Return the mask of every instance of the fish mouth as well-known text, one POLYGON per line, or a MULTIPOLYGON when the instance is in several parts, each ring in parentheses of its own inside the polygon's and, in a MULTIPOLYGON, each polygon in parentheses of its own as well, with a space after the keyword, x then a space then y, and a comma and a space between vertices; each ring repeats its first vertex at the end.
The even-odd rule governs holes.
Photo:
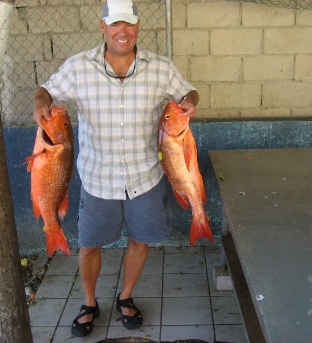
POLYGON ((50 122, 44 125, 39 126, 41 130, 41 134, 40 134, 42 141, 46 144, 50 146, 55 146, 63 143, 65 138, 63 133, 55 124, 50 122))
POLYGON ((42 131, 42 138, 45 143, 51 146, 52 146, 56 145, 54 143, 47 133, 43 128, 42 131))

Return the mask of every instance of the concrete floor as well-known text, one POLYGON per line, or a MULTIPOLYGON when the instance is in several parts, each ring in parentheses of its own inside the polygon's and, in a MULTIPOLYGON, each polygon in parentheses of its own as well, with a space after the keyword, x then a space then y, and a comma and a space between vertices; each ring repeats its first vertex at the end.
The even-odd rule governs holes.
POLYGON ((97 288, 97 297, 101 312, 100 317, 95 320, 93 333, 85 338, 77 338, 72 335, 70 330, 73 319, 77 315, 84 300, 78 266, 77 252, 73 251, 70 257, 65 256, 58 252, 53 259, 36 294, 36 299, 30 303, 29 311, 34 343, 95 342, 110 338, 133 337, 147 338, 157 342, 187 339, 200 339, 211 343, 216 340, 237 343, 243 343, 247 342, 239 308, 233 291, 216 291, 213 286, 213 268, 220 265, 220 248, 202 247, 162 247, 160 248, 150 248, 147 263, 135 289, 133 296, 136 305, 142 312, 144 319, 144 324, 140 329, 131 331, 126 330, 119 319, 120 315, 115 308, 115 297, 119 293, 123 276, 122 263, 125 248, 103 249, 102 254, 102 267, 97 288))

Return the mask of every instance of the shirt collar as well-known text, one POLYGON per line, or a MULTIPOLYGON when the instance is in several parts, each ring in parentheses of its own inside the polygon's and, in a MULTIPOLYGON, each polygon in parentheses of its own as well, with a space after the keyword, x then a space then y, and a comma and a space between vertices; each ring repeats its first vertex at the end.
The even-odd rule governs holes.
MULTIPOLYGON (((91 51, 89 55, 88 60, 93 60, 100 63, 100 64, 104 64, 104 57, 105 47, 105 43, 103 43, 103 44, 97 47, 92 50, 91 51)), ((150 56, 148 55, 148 51, 144 49, 141 49, 138 45, 137 48, 137 52, 136 56, 137 62, 138 65, 140 60, 144 60, 148 62, 150 61, 150 56)))

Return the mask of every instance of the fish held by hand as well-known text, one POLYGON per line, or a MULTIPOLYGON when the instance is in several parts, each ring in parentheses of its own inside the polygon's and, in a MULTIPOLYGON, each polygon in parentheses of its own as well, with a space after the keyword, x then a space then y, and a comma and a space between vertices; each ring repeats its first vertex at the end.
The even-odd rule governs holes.
POLYGON ((59 216, 62 220, 68 209, 68 188, 72 176, 74 163, 74 147, 73 132, 70 120, 65 107, 58 107, 53 105, 50 111, 50 120, 42 119, 37 131, 33 154, 25 159, 28 164, 27 171, 31 172, 31 196, 34 215, 37 219, 42 216, 45 229, 48 254, 51 257, 55 251, 60 250, 69 256, 70 252, 69 246, 60 223, 59 216))
POLYGON ((169 101, 163 112, 158 124, 158 157, 165 173, 173 189, 174 194, 178 202, 185 210, 191 207, 192 212, 192 216, 190 234, 190 244, 193 246, 198 239, 205 237, 213 242, 213 236, 211 227, 206 213, 204 207, 206 200, 206 194, 202 177, 198 166, 196 145, 189 123, 189 117, 178 115, 184 112, 175 101, 169 101))

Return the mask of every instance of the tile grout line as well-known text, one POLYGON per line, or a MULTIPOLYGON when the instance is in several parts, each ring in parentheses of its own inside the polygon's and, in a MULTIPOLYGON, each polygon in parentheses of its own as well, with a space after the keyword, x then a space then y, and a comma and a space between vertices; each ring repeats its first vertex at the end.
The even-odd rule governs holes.
POLYGON ((64 305, 59 318, 53 333, 52 336, 52 337, 49 343, 52 343, 54 339, 56 332, 59 326, 60 321, 63 314, 66 306, 68 302, 71 292, 76 281, 78 276, 79 271, 79 267, 78 267, 74 278, 69 292, 68 294, 64 305))
MULTIPOLYGON (((211 312, 212 324, 213 330, 214 340, 216 340, 216 333, 214 317, 213 312, 212 301, 211 286, 209 281, 209 277, 207 261, 206 254, 208 254, 204 247, 203 250, 205 264, 206 274, 208 286, 209 298, 210 308, 211 312)), ((213 288, 213 285, 212 286, 213 288)))
POLYGON ((163 303, 164 285, 164 277, 165 259, 165 249, 163 246, 162 261, 162 278, 161 295, 161 307, 160 312, 161 310, 160 316, 160 320, 159 337, 159 341, 161 341, 162 336, 162 332, 163 314, 163 303))
POLYGON ((118 286, 121 279, 121 275, 123 264, 124 259, 125 255, 125 249, 123 249, 122 258, 121 257, 120 263, 118 275, 116 286, 114 294, 112 301, 110 313, 107 330, 106 329, 105 341, 108 337, 108 336, 111 325, 114 309, 115 300, 117 299, 118 286))

